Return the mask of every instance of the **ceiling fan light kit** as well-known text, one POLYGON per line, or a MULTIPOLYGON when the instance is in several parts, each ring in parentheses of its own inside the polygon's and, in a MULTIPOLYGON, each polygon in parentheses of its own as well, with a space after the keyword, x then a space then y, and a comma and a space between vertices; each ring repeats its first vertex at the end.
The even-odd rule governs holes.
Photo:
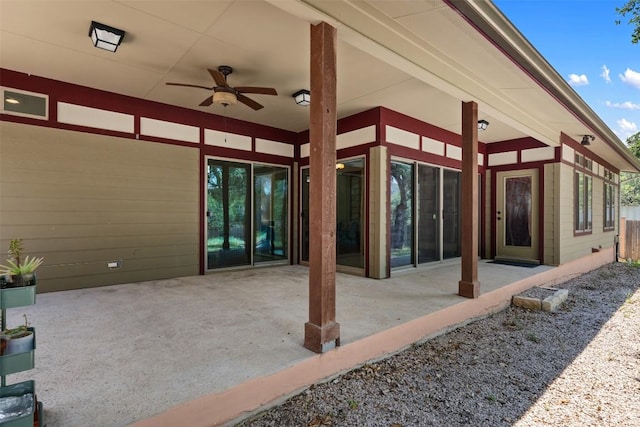
POLYGON ((213 97, 213 102, 225 106, 229 105, 233 105, 237 103, 237 98, 235 94, 231 92, 223 91, 217 91, 219 92, 214 92, 213 97))
POLYGON ((262 87, 244 86, 231 87, 227 81, 227 77, 233 72, 233 68, 226 65, 221 65, 217 70, 211 69, 207 70, 215 82, 215 86, 211 87, 181 83, 175 83, 167 82, 166 85, 199 88, 213 91, 213 94, 201 102, 199 106, 207 107, 215 103, 224 106, 232 105, 238 102, 242 103, 255 110, 263 109, 263 105, 244 95, 245 93, 277 96, 277 91, 273 88, 262 87))

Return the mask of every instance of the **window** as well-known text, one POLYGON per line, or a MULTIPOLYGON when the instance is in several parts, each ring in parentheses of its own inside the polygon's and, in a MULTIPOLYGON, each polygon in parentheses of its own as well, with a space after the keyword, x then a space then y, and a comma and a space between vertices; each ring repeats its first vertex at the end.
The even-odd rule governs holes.
POLYGON ((582 233, 590 232, 592 228, 592 182, 593 178, 580 170, 575 170, 574 191, 575 221, 575 232, 582 233))
POLYGON ((605 170, 604 193, 604 230, 611 230, 615 228, 615 208, 616 204, 614 179, 614 175, 610 170, 605 170))
POLYGON ((46 95, 8 88, 0 87, 0 92, 2 95, 2 102, 0 105, 0 113, 33 118, 44 119, 48 119, 48 96, 46 95))

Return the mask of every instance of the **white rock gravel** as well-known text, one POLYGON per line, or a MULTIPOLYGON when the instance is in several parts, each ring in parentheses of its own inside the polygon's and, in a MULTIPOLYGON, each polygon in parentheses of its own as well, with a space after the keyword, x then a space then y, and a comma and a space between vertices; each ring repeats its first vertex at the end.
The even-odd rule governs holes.
POLYGON ((284 403, 240 424, 244 426, 505 426, 640 426, 640 268, 615 262, 557 286, 569 290, 569 297, 555 313, 510 307, 498 313, 412 347, 385 360, 369 364, 313 387, 291 398, 284 403))

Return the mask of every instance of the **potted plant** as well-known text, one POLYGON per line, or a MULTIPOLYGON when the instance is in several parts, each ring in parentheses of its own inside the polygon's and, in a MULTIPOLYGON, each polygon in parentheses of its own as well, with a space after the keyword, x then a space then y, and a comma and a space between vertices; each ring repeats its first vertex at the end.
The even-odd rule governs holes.
POLYGON ((44 260, 41 256, 40 258, 26 256, 22 260, 23 247, 21 239, 12 239, 9 244, 9 257, 7 260, 7 265, 0 265, 0 276, 2 276, 1 287, 18 287, 35 285, 35 270, 41 265, 44 260))
POLYGON ((34 331, 32 327, 30 329, 26 314, 24 315, 25 323, 15 328, 2 330, 0 333, 0 355, 7 355, 27 352, 34 349, 34 331))

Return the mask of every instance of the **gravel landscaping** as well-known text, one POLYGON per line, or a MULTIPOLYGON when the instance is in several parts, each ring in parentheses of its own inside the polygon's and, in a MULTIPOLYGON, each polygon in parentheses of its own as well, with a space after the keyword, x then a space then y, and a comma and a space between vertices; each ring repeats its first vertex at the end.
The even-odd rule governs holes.
POLYGON ((569 290, 568 298, 555 313, 512 307, 412 347, 384 360, 366 365, 308 389, 283 403, 240 424, 246 426, 380 426, 388 427, 435 426, 640 426, 640 267, 615 262, 555 287, 569 290))

